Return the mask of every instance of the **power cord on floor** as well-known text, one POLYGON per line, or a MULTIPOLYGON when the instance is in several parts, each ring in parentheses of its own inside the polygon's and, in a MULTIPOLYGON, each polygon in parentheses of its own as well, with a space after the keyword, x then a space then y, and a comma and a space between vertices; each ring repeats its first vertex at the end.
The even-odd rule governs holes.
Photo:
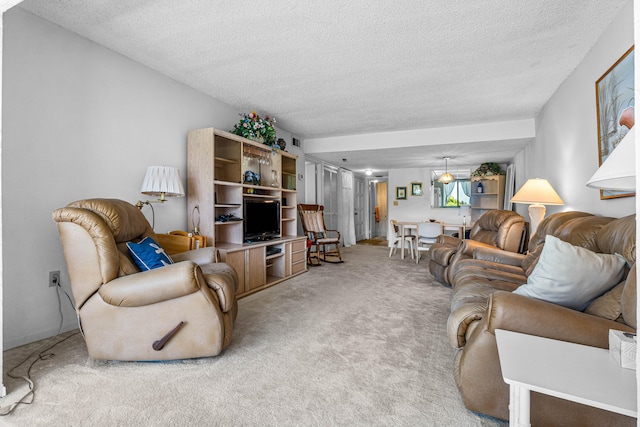
MULTIPOLYGON (((31 377, 31 370, 38 361, 47 360, 55 356, 55 353, 49 351, 53 348, 78 334, 80 332, 75 332, 39 351, 35 350, 21 362, 8 371, 7 376, 14 379, 22 379, 28 384, 28 392, 12 404, 0 407, 0 416, 5 416, 10 414, 20 405, 28 405, 33 403, 35 399, 35 384, 31 377), (13 372, 27 362, 36 352, 39 356, 29 364, 26 375, 18 375, 13 372)), ((58 300, 58 305, 60 316, 60 323, 56 335, 47 340, 47 344, 56 339, 59 335, 62 329, 63 323, 62 301, 60 295, 60 291, 64 292, 68 299, 71 306, 75 312, 75 306, 69 294, 64 290, 58 281, 56 288, 56 293, 58 300)))

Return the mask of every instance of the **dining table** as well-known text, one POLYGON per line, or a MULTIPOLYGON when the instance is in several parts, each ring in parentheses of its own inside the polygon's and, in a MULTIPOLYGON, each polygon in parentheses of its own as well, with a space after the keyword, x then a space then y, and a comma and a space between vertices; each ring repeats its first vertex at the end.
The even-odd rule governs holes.
MULTIPOLYGON (((405 259, 405 238, 407 234, 410 230, 417 229, 419 224, 428 221, 402 220, 395 223, 400 227, 401 239, 400 245, 401 253, 401 259, 405 259)), ((443 232, 450 231, 457 231, 459 238, 464 239, 465 233, 467 229, 471 228, 472 224, 464 224, 444 223, 440 221, 436 221, 441 223, 443 227, 443 232)))

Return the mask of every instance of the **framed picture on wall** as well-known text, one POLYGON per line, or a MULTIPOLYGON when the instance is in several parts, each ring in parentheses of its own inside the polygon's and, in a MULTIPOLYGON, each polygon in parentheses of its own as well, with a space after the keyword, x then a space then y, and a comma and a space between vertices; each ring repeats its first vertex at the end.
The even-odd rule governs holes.
MULTIPOLYGON (((617 146, 634 124, 634 48, 632 47, 596 81, 596 98, 598 133, 598 147, 599 165, 601 165, 617 146)), ((632 192, 600 190, 600 199, 608 199, 633 196, 636 194, 632 192)))
POLYGON ((422 183, 420 182, 412 182, 411 185, 411 195, 414 196, 421 196, 423 195, 422 188, 422 183))
POLYGON ((403 200, 407 198, 407 187, 396 187, 396 199, 401 200, 403 200))

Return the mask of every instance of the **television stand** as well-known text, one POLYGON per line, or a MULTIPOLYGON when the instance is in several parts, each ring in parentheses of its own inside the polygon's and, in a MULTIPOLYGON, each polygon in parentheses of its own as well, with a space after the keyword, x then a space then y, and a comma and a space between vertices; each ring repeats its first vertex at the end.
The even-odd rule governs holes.
POLYGON ((267 241, 253 241, 253 243, 236 244, 221 242, 216 242, 216 248, 220 250, 221 260, 232 266, 238 275, 239 283, 236 296, 240 298, 279 283, 293 276, 303 273, 307 270, 306 259, 306 236, 283 236, 271 238, 267 241))

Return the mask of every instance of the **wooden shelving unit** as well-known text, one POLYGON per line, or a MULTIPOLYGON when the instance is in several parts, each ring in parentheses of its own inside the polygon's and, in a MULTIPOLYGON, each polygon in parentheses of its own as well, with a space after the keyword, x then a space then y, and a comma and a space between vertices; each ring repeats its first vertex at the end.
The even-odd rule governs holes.
POLYGON ((471 181, 471 221, 474 222, 486 211, 494 209, 503 209, 504 203, 505 175, 495 175, 478 180, 471 181), (477 191, 482 183, 482 192, 477 191))
POLYGON ((189 223, 199 223, 200 234, 207 236, 207 243, 218 248, 224 261, 235 268, 240 280, 237 297, 244 296, 306 271, 306 237, 297 235, 297 196, 296 185, 297 179, 296 164, 297 156, 283 151, 272 151, 270 147, 215 128, 191 130, 188 135, 188 165, 187 188, 189 223), (243 237, 243 221, 215 221, 222 215, 232 214, 239 219, 243 217, 243 204, 246 199, 270 199, 279 200, 281 205, 281 236, 269 241, 246 244, 243 237), (243 183, 246 171, 258 173, 260 177, 260 184, 243 183), (267 256, 267 248, 274 246, 281 252, 267 256), (191 217, 199 214, 198 218, 191 217))

